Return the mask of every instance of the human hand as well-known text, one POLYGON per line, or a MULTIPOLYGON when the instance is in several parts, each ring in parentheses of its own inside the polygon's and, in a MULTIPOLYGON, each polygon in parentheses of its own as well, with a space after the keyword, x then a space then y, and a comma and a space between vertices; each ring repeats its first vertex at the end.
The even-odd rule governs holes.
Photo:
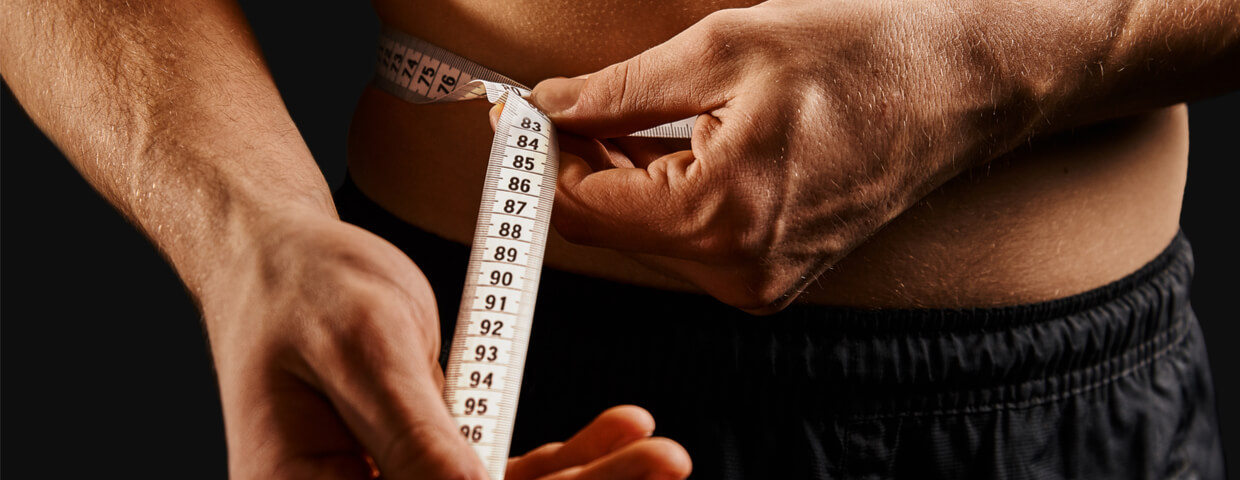
POLYGON ((933 189, 965 169, 998 154, 1023 137, 1032 123, 1027 93, 978 73, 977 59, 959 47, 969 35, 949 9, 929 2, 829 2, 789 0, 767 2, 753 8, 718 11, 659 46, 583 78, 545 80, 533 89, 532 100, 562 131, 606 141, 561 141, 563 156, 553 221, 557 230, 570 241, 635 253, 636 258, 689 281, 724 302, 758 314, 782 309, 823 271, 933 189), (663 140, 616 137, 697 114, 691 149, 678 148, 663 140))
MULTIPOLYGON (((225 274, 201 298, 220 384, 232 478, 348 479, 373 477, 381 472, 383 478, 487 478, 477 456, 462 438, 442 399, 443 376, 437 361, 440 337, 434 296, 424 276, 402 251, 369 232, 321 214, 288 214, 265 224, 253 244, 236 249, 247 253, 234 265, 220 265, 225 274)), ((685 478, 690 459, 680 446, 666 439, 650 438, 654 421, 644 410, 632 406, 607 410, 566 443, 547 445, 508 463, 510 479, 685 478)))
POLYGON ((316 212, 312 214, 281 213, 278 219, 260 224, 251 244, 237 247, 245 255, 238 262, 218 266, 224 274, 201 297, 221 391, 230 463, 231 479, 372 478, 373 466, 387 478, 486 478, 481 463, 461 436, 442 399, 443 377, 437 360, 440 340, 437 308, 428 281, 402 251, 369 232, 316 212))

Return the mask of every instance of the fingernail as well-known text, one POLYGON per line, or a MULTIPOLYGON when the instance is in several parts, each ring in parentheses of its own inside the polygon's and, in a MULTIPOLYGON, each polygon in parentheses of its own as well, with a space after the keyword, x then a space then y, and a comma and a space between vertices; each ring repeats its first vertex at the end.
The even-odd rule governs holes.
POLYGON ((570 108, 576 103, 585 83, 585 79, 553 78, 541 82, 535 87, 532 96, 535 106, 550 114, 558 113, 570 108))

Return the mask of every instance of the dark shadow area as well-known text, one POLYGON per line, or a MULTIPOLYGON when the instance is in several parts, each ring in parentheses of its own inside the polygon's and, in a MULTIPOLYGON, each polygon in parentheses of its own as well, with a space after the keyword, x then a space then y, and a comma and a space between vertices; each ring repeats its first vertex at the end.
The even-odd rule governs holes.
MULTIPOLYGON (((223 422, 208 346, 196 309, 175 275, 155 249, 83 181, 56 149, 30 122, 5 85, 0 122, 0 163, 2 167, 3 269, 3 399, 5 472, 38 472, 58 478, 98 477, 215 479, 227 477, 223 422)), ((345 137, 352 108, 372 69, 378 24, 367 2, 341 3, 326 11, 304 5, 287 10, 282 3, 249 1, 245 4, 289 109, 333 187, 338 185, 344 174, 345 137)), ((1239 177, 1240 156, 1233 145, 1239 133, 1240 92, 1192 104, 1190 170, 1181 224, 1194 246, 1198 267, 1193 287, 1193 302, 1205 330, 1215 377, 1227 452, 1234 469, 1240 456, 1240 412, 1228 407, 1240 404, 1240 374, 1228 368, 1237 362, 1237 349, 1229 344, 1240 337, 1227 300, 1236 284, 1229 273, 1240 268, 1232 238, 1227 236, 1237 203, 1230 182, 1239 177)))

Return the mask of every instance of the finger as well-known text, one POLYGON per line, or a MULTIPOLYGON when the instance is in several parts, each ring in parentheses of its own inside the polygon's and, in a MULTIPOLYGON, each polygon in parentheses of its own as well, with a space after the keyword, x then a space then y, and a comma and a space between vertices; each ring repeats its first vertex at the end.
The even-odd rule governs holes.
POLYGON ((524 480, 533 479, 555 471, 551 466, 552 460, 565 443, 555 442, 553 443, 545 444, 528 452, 523 456, 509 458, 505 470, 505 479, 510 480, 524 480))
POLYGON ((562 154, 573 155, 585 161, 594 172, 618 167, 631 168, 634 164, 619 147, 610 140, 599 140, 591 138, 583 137, 568 133, 560 133, 559 138, 559 147, 562 154))
POLYGON ((563 466, 582 464, 602 456, 639 439, 648 437, 654 432, 655 422, 652 416, 643 408, 632 405, 623 405, 610 408, 602 413, 583 429, 568 440, 558 452, 557 459, 563 466))
POLYGON ((283 374, 270 380, 258 378, 256 384, 237 392, 251 397, 234 403, 231 388, 225 395, 230 407, 226 411, 230 417, 245 416, 243 421, 229 421, 230 475, 236 478, 309 479, 357 480, 373 478, 374 473, 363 450, 326 398, 298 379, 283 374))
MULTIPOLYGON (((559 147, 562 153, 575 155, 584 160, 595 170, 601 170, 616 167, 631 167, 635 165, 614 145, 605 143, 592 138, 584 137, 564 132, 559 135, 559 147)), ((489 119, 492 130, 496 129, 504 107, 504 103, 496 103, 489 111, 489 119)))
POLYGON ((719 237, 709 232, 725 231, 736 220, 720 201, 726 195, 725 184, 709 181, 710 174, 694 157, 691 151, 680 151, 661 157, 644 168, 618 168, 596 171, 583 161, 571 156, 563 155, 552 221, 558 232, 568 240, 576 243, 628 251, 704 260, 719 250, 719 237))
POLYGON ((380 284, 353 290, 350 295, 360 311, 356 318, 340 322, 339 331, 331 332, 316 352, 307 358, 331 402, 371 456, 385 478, 485 478, 486 474, 477 456, 461 436, 442 399, 442 374, 436 360, 438 345, 426 345, 426 336, 417 328, 421 322, 437 321, 434 305, 409 305, 407 298, 383 293, 380 284))
POLYGON ((591 74, 586 78, 552 78, 539 83, 532 91, 531 99, 536 106, 548 114, 561 129, 597 138, 619 137, 639 130, 698 115, 725 104, 728 99, 733 69, 720 62, 720 55, 712 54, 718 37, 710 34, 712 26, 700 22, 671 39, 634 57, 591 74))
POLYGON ((683 151, 692 149, 688 139, 654 138, 642 137, 621 137, 610 140, 633 166, 641 168, 646 168, 657 159, 678 151, 683 151))
MULTIPOLYGON (((360 388, 345 388, 352 391, 341 396, 346 400, 337 404, 339 408, 346 405, 359 407, 352 424, 386 478, 486 478, 485 473, 477 456, 461 436, 442 399, 441 386, 430 380, 416 378, 414 372, 399 372, 377 373, 375 369, 367 369, 366 374, 359 370, 358 375, 370 375, 375 381, 360 381, 360 388)), ((397 362, 384 362, 390 366, 397 362)))
POLYGON ((640 479, 644 480, 683 479, 688 477, 692 469, 692 462, 686 450, 676 442, 665 438, 657 437, 643 439, 631 443, 587 465, 569 468, 544 477, 543 480, 621 480, 640 479))
POLYGON ((654 429, 654 418, 645 410, 637 406, 628 405, 614 407, 602 413, 566 442, 546 445, 510 461, 506 477, 512 480, 534 479, 556 471, 588 463, 633 442, 650 436, 654 429))

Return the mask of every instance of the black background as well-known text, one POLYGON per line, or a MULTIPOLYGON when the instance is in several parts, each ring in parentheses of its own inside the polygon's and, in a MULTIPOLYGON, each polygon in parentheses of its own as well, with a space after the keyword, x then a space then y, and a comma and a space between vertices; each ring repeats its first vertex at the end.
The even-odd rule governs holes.
MULTIPOLYGON (((2 210, 2 365, 4 473, 56 478, 124 475, 130 478, 225 478, 225 446, 217 387, 198 313, 174 274, 148 242, 95 193, 26 117, 4 87, 0 139, 2 210)), ((287 2, 247 2, 245 6, 289 109, 333 187, 339 184, 344 172, 345 135, 352 108, 371 71, 378 21, 366 2, 354 2, 323 10, 282 8, 287 2)), ((1238 155, 1233 145, 1240 131, 1233 116, 1240 108, 1240 92, 1190 104, 1191 147, 1189 177, 1181 225, 1193 243, 1198 265, 1192 298, 1205 330, 1217 387, 1227 457, 1240 460, 1240 411, 1228 407, 1240 401, 1240 376, 1234 369, 1239 328, 1228 300, 1240 262, 1232 246, 1238 155)))

